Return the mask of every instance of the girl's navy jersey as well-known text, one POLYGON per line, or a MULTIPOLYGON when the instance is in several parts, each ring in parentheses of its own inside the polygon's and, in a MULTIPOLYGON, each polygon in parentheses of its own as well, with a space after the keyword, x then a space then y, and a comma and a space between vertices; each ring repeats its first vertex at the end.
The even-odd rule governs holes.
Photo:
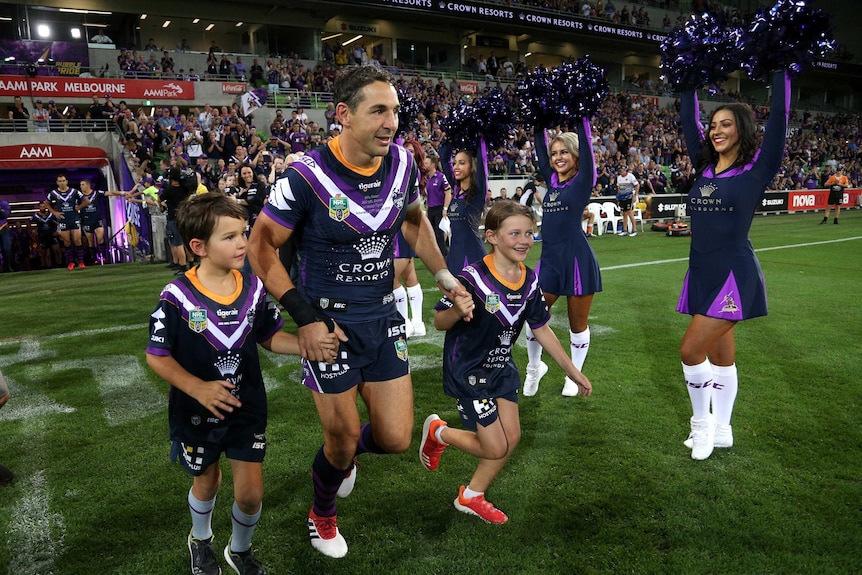
POLYGON ((486 144, 482 138, 477 155, 472 159, 476 164, 475 182, 476 194, 468 199, 455 180, 452 168, 452 146, 444 142, 440 147, 440 155, 445 176, 452 184, 452 196, 447 212, 450 225, 450 240, 449 251, 446 258, 447 268, 455 276, 466 266, 483 258, 486 254, 484 240, 479 231, 488 194, 487 181, 488 173, 486 144))
MULTIPOLYGON (((767 187, 778 170, 783 157, 789 110, 790 81, 784 71, 773 76, 771 110, 760 149, 748 164, 730 168, 716 175, 713 165, 708 165, 689 190, 687 206, 692 225, 689 269, 686 276, 676 311, 736 321, 766 315, 768 311, 764 280, 761 269, 748 235, 754 215, 767 187)), ((690 157, 698 158, 703 142, 703 132, 697 119, 698 103, 695 92, 688 92, 682 95, 680 112, 690 157)))
MULTIPOLYGON (((521 385, 517 367, 512 359, 512 350, 525 322, 535 329, 542 327, 551 319, 535 272, 522 264, 522 281, 516 286, 500 279, 493 266, 493 256, 489 255, 481 260, 463 269, 459 275, 461 282, 474 299, 475 307, 472 318, 469 322, 461 320, 445 333, 443 358, 444 392, 451 397, 476 399, 501 397, 517 391, 521 385)), ((434 308, 439 311, 451 308, 454 304, 444 296, 434 308)))
POLYGON ((84 200, 84 194, 78 190, 70 187, 64 192, 54 189, 47 195, 47 202, 57 211, 62 213, 67 224, 74 221, 78 221, 80 217, 78 212, 75 208, 84 200))
POLYGON ((538 268, 540 283, 545 292, 558 296, 585 295, 602 291, 601 275, 595 254, 580 224, 583 212, 589 201, 596 177, 589 120, 583 117, 576 125, 579 142, 579 151, 578 171, 574 177, 561 185, 557 174, 551 167, 546 131, 540 128, 535 131, 536 152, 541 173, 548 185, 547 191, 542 201, 542 251, 538 268))
POLYGON ((193 398, 174 387, 170 387, 169 410, 170 440, 193 444, 220 443, 232 427, 241 427, 267 420, 267 402, 257 345, 269 339, 281 329, 283 321, 275 305, 268 299, 262 281, 255 276, 234 271, 237 287, 235 293, 226 297, 213 294, 201 285, 194 268, 169 284, 162 291, 158 305, 150 317, 148 354, 173 357, 185 370, 205 381, 226 380, 237 387, 230 392, 242 401, 242 407, 231 412, 223 412, 225 419, 220 420, 193 398))
POLYGON ((275 183, 263 211, 271 218, 290 230, 299 238, 300 272, 302 280, 298 286, 306 300, 338 321, 369 321, 395 312, 392 293, 394 237, 401 227, 407 209, 420 209, 417 168, 411 153, 394 143, 375 168, 365 169, 350 165, 340 152, 339 139, 317 148, 290 165, 286 175, 275 183))

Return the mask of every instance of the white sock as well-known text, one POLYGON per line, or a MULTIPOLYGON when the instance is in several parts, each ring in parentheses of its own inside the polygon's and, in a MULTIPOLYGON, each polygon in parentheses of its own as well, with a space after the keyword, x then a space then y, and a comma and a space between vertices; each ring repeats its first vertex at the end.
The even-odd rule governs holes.
POLYGON ((693 366, 682 364, 685 379, 693 410, 693 417, 696 419, 706 418, 709 414, 710 402, 712 395, 714 380, 712 368, 709 361, 707 360, 700 364, 693 366))
POLYGON ((526 344, 528 356, 528 367, 538 367, 541 361, 542 353, 542 348, 540 343, 536 339, 529 325, 527 325, 525 330, 526 344))
POLYGON ((422 308, 424 299, 422 288, 420 284, 406 287, 406 292, 409 304, 412 320, 415 324, 419 324, 423 323, 423 313, 422 308))
POLYGON ((435 439, 439 442, 445 445, 449 445, 442 439, 442 431, 448 426, 443 425, 439 426, 435 432, 435 439))
POLYGON ((718 425, 729 425, 730 423, 738 387, 737 367, 735 363, 729 366, 717 366, 713 365, 712 369, 715 379, 714 389, 712 397, 713 414, 718 425))
POLYGON ((250 550, 251 545, 251 540, 257 524, 261 515, 262 505, 255 514, 250 515, 246 514, 240 510, 238 505, 235 501, 233 504, 231 517, 232 521, 232 534, 230 546, 232 551, 240 553, 250 550))
POLYGON ((590 344, 590 330, 588 326, 583 332, 575 333, 570 331, 570 349, 572 362, 578 370, 582 370, 585 360, 587 356, 590 344))
POLYGON ((406 291, 403 285, 393 290, 393 294, 396 306, 399 313, 401 314, 405 321, 408 319, 408 307, 406 291))
POLYGON ((471 499, 480 495, 483 495, 484 492, 479 492, 472 490, 468 485, 464 490, 463 495, 464 499, 471 499))
POLYGON ((191 488, 188 493, 188 504, 192 520, 192 537, 204 540, 211 538, 213 534, 212 529, 212 515, 215 503, 215 498, 209 501, 199 501, 192 493, 191 488))

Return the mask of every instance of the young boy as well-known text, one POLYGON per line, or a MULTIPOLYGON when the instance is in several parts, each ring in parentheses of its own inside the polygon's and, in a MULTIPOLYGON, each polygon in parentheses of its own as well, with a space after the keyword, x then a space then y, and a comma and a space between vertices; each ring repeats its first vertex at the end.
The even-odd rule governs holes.
POLYGON ((187 539, 193 575, 219 575, 221 571, 213 546, 211 521, 216 495, 221 482, 220 456, 223 451, 230 462, 234 479, 234 501, 232 509, 232 536, 223 553, 228 564, 240 575, 266 573, 251 550, 251 539, 260 516, 263 491, 262 464, 266 450, 267 401, 256 344, 277 353, 300 354, 295 336, 281 331, 283 321, 276 307, 268 300, 263 284, 256 276, 241 273, 247 246, 245 209, 218 192, 193 196, 180 205, 175 219, 186 248, 200 259, 200 264, 166 286, 151 317, 147 361, 154 371, 170 384, 169 416, 172 460, 179 461, 194 478, 187 499, 192 518, 192 529, 187 539))

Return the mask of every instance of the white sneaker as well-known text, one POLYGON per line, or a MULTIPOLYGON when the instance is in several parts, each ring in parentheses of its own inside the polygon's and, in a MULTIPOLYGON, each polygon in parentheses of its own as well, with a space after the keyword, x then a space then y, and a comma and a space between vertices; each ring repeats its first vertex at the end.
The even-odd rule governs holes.
POLYGON ((539 365, 536 367, 527 366, 526 372, 526 377, 524 383, 523 395, 527 397, 533 396, 537 393, 540 380, 547 373, 549 368, 544 362, 540 361, 539 365))
POLYGON ((357 465, 355 459, 348 473, 344 478, 336 494, 340 498, 346 498, 351 494, 355 486, 357 471, 357 465))
POLYGON ((634 237, 638 235, 639 234, 635 231, 628 233, 629 238, 630 237, 634 237))
POLYGON ((577 384, 566 375, 564 386, 562 392, 562 396, 572 397, 577 396, 579 392, 579 389, 577 384))
POLYGON ((415 329, 410 319, 405 319, 405 330, 406 338, 410 338, 414 336, 415 330, 415 329))
POLYGON ((337 517, 321 517, 316 515, 312 509, 309 514, 307 521, 310 539, 312 547, 328 557, 338 558, 344 557, 347 553, 348 549, 346 542, 337 527, 337 517))
POLYGON ((418 323, 413 323, 413 337, 422 337, 426 336, 426 326, 422 322, 418 323))
POLYGON ((717 448, 729 448, 733 446, 733 441, 732 426, 728 424, 729 425, 716 425, 714 431, 714 446, 717 448))
POLYGON ((627 235, 627 231, 626 233, 624 230, 619 232, 618 231, 617 235, 622 237, 627 235))
POLYGON ((690 419, 691 431, 690 437, 692 444, 692 449, 691 458, 697 460, 705 460, 710 456, 714 448, 714 436, 713 427, 710 418, 701 418, 697 419, 693 417, 690 419))

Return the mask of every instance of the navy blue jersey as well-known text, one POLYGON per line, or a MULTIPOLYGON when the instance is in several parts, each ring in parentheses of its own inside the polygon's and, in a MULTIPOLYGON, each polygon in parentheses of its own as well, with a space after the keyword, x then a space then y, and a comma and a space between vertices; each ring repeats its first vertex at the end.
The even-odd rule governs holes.
POLYGON ((30 216, 30 222, 36 225, 38 237, 52 237, 58 228, 58 222, 53 213, 49 212, 42 214, 38 212, 30 216))
POLYGON ((89 200, 89 204, 80 211, 82 221, 86 224, 93 223, 101 220, 100 204, 106 196, 105 197, 106 192, 102 190, 94 190, 88 195, 83 196, 89 200))
POLYGON ((271 218, 300 236, 299 246, 301 283, 298 287, 308 302, 328 313, 338 321, 369 321, 390 313, 395 309, 392 295, 394 236, 400 229, 408 205, 419 210, 418 171, 411 153, 394 143, 376 167, 368 170, 349 165, 343 157, 337 139, 327 145, 317 148, 290 165, 286 176, 275 183, 263 211, 271 218))
POLYGON ((79 213, 75 208, 83 201, 84 197, 83 193, 76 189, 70 187, 65 192, 61 192, 54 188, 47 196, 47 202, 57 211, 62 213, 66 222, 79 221, 79 213))
MULTIPOLYGON (((732 167, 716 175, 714 165, 706 166, 689 191, 687 207, 692 223, 692 235, 689 266, 676 311, 689 314, 700 314, 721 319, 740 320, 767 315, 765 285, 760 266, 748 236, 753 217, 767 187, 779 168, 783 157, 789 110, 790 82, 785 72, 779 72, 773 77, 771 110, 760 149, 747 165, 732 167)), ((697 118, 698 102, 694 91, 682 95, 680 112, 690 157, 697 158, 703 142, 703 133, 697 118)))
MULTIPOLYGON (((522 282, 518 285, 513 285, 500 279, 493 268, 493 256, 489 255, 481 260, 463 269, 459 275, 461 282, 474 299, 475 307, 472 318, 469 322, 461 320, 445 333, 443 358, 444 392, 454 398, 496 398, 515 392, 521 387, 517 367, 512 359, 512 350, 525 322, 535 329, 542 327, 551 319, 535 272, 522 264, 522 282)), ((444 296, 434 308, 439 311, 451 308, 454 304, 444 296)))
POLYGON ((174 387, 170 389, 169 408, 170 440, 194 444, 221 442, 234 423, 239 426, 267 420, 267 404, 257 345, 269 339, 281 329, 283 321, 276 307, 267 297, 262 281, 255 276, 234 271, 238 288, 234 295, 225 297, 212 294, 198 282, 195 270, 191 270, 165 287, 161 294, 159 304, 151 315, 147 353, 158 356, 171 356, 188 372, 206 381, 225 380, 237 386, 230 392, 242 401, 242 407, 231 412, 224 412, 225 420, 219 420, 196 400, 174 387))
POLYGON ((488 194, 487 181, 487 149, 483 138, 476 156, 473 160, 476 164, 475 182, 476 194, 468 199, 455 180, 452 168, 452 146, 445 142, 440 146, 440 154, 444 174, 448 180, 452 182, 452 197, 447 212, 451 228, 449 251, 446 258, 447 268, 455 276, 466 266, 483 258, 486 254, 483 237, 479 231, 488 194))
POLYGON ((542 251, 538 268, 539 279, 544 291, 550 294, 561 296, 593 294, 602 291, 601 277, 595 254, 580 226, 583 211, 589 201, 596 178, 589 120, 584 117, 576 126, 579 143, 578 172, 569 180, 561 185, 557 174, 551 167, 546 133, 544 129, 537 129, 534 137, 540 172, 549 186, 542 202, 542 251))

